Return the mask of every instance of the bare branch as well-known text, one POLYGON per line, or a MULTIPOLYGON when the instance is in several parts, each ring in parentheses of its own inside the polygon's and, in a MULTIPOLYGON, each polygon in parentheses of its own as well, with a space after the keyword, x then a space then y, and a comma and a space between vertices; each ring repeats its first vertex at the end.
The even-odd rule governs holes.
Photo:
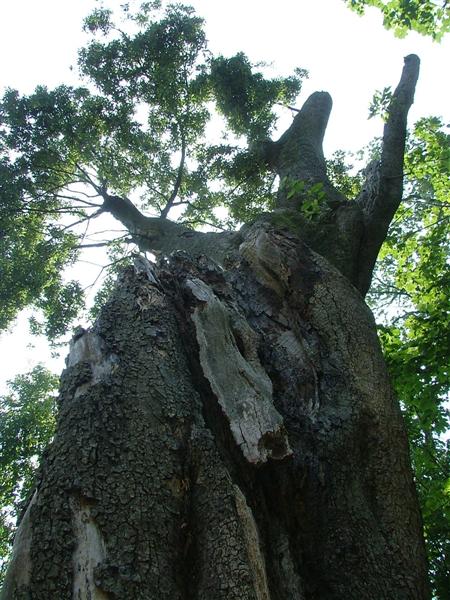
POLYGON ((101 267, 99 273, 91 284, 85 287, 83 291, 85 292, 95 286, 97 282, 100 278, 103 272, 110 267, 114 266, 127 259, 128 259, 129 253, 124 256, 112 262, 102 266, 96 263, 94 263, 87 261, 79 261, 89 264, 101 267))
POLYGON ((193 218, 190 220, 183 221, 183 224, 187 226, 194 226, 198 224, 204 225, 218 230, 224 232, 229 232, 229 230, 219 225, 202 219, 193 218))
POLYGON ((81 212, 87 209, 83 206, 76 206, 68 208, 52 208, 44 209, 27 206, 20 208, 2 208, 2 211, 13 213, 30 213, 45 214, 49 215, 54 214, 84 214, 81 212))
POLYGON ((169 198, 165 207, 161 212, 161 218, 167 218, 168 213, 175 204, 174 203, 179 191, 182 181, 185 162, 186 156, 186 140, 183 128, 184 127, 180 126, 181 144, 181 156, 176 179, 173 190, 169 198))
POLYGON ((167 201, 167 197, 161 192, 157 189, 155 188, 146 181, 146 184, 149 190, 151 191, 162 198, 166 203, 167 201))
POLYGON ((111 240, 106 242, 102 242, 85 244, 79 244, 74 247, 74 248, 79 249, 92 248, 96 248, 108 246, 111 244, 111 240))
POLYGON ((61 228, 61 231, 64 231, 82 223, 90 220, 97 217, 104 212, 103 209, 101 209, 90 215, 88 215, 81 219, 61 228))
POLYGON ((275 102, 275 105, 282 106, 280 107, 286 108, 294 112, 299 113, 301 109, 299 109, 297 108, 284 103, 279 102, 275 102))
POLYGON ((172 202, 172 207, 183 205, 189 204, 192 202, 189 200, 179 200, 181 201, 172 202))
POLYGON ((429 206, 442 207, 450 207, 450 202, 441 201, 439 200, 435 200, 424 198, 420 195, 411 194, 403 198, 402 203, 408 202, 422 204, 429 206))
POLYGON ((94 236, 101 235, 105 233, 124 233, 128 231, 124 229, 117 229, 107 228, 109 229, 101 230, 97 230, 93 232, 89 235, 87 239, 94 239, 94 236))
POLYGON ((67 187, 65 188, 68 192, 82 195, 88 198, 96 198, 100 197, 100 194, 96 193, 97 194, 88 194, 85 192, 80 190, 76 190, 74 191, 67 187))
POLYGON ((76 163, 76 168, 78 169, 85 179, 85 183, 89 183, 96 191, 99 195, 102 195, 102 185, 98 185, 92 178, 92 177, 86 169, 82 167, 79 163, 76 163))
POLYGON ((58 198, 79 202, 86 206, 97 208, 98 208, 102 205, 101 204, 89 202, 80 198, 76 196, 69 195, 56 193, 55 196, 58 198))

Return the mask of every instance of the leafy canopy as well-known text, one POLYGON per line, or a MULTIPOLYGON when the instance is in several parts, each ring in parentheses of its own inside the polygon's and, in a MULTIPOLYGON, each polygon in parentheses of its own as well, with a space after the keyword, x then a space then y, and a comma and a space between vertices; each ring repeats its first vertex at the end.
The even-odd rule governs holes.
POLYGON ((213 56, 208 50, 202 21, 189 7, 173 4, 162 10, 158 2, 146 2, 136 14, 126 4, 122 8, 122 30, 118 26, 110 9, 96 9, 85 21, 85 29, 93 38, 79 53, 79 68, 87 86, 76 88, 61 85, 52 91, 41 85, 29 97, 8 89, 0 102, 1 237, 0 293, 5 305, 0 325, 2 329, 29 303, 42 310, 46 319, 45 332, 52 337, 62 334, 83 304, 82 291, 75 282, 65 282, 60 274, 64 267, 74 262, 85 243, 83 226, 102 215, 102 199, 107 193, 132 198, 143 214, 176 217, 194 228, 204 223, 224 228, 249 219, 271 204, 273 180, 246 148, 250 142, 269 136, 276 121, 275 105, 294 102, 306 72, 300 69, 290 77, 268 78, 241 53, 233 57, 213 56), (206 128, 222 128, 221 114, 228 128, 228 135, 216 134, 217 144, 207 141, 206 128), (216 212, 219 206, 229 209, 229 221, 224 223, 216 212))

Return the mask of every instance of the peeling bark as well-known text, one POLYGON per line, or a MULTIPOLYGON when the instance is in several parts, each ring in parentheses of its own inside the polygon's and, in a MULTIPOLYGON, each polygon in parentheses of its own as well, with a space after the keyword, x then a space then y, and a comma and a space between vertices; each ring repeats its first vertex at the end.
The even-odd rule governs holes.
POLYGON ((73 564, 73 598, 81 600, 107 600, 108 596, 102 590, 98 588, 95 582, 95 568, 104 561, 106 557, 105 552, 105 542, 98 527, 91 513, 91 506, 82 498, 78 498, 72 497, 70 504, 73 515, 73 532, 75 543, 74 553, 72 558, 73 564))
POLYGON ((271 381, 262 367, 257 355, 257 337, 247 323, 237 312, 229 310, 215 295, 211 288, 198 279, 187 279, 186 286, 202 305, 194 310, 192 317, 196 330, 196 337, 199 348, 199 358, 203 373, 219 403, 221 408, 229 423, 231 431, 236 443, 242 450, 245 457, 250 463, 257 464, 267 462, 268 458, 281 459, 291 454, 282 418, 273 406, 271 381))

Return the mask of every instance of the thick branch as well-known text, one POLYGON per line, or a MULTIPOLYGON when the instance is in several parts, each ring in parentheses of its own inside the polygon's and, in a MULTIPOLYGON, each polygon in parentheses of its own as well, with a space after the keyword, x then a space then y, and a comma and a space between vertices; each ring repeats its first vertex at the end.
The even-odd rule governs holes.
POLYGON ((180 224, 163 218, 147 217, 140 212, 129 199, 104 193, 103 211, 108 212, 124 225, 131 235, 133 240, 142 251, 149 251, 156 254, 163 254, 168 255, 175 250, 183 250, 194 254, 204 254, 217 262, 222 263, 227 253, 239 244, 241 237, 239 233, 225 232, 216 233, 212 232, 205 233, 192 230, 180 224))
POLYGON ((332 185, 328 178, 322 144, 332 106, 331 96, 326 92, 315 92, 308 99, 293 120, 292 124, 277 142, 264 141, 259 144, 256 150, 269 167, 279 175, 281 182, 278 197, 278 203, 280 207, 298 205, 302 200, 302 196, 291 193, 293 183, 300 181, 305 183, 305 193, 314 184, 321 183, 327 196, 331 200, 342 200, 341 196, 332 185))
POLYGON ((419 73, 420 59, 415 55, 410 55, 406 57, 400 81, 393 95, 388 112, 388 119, 384 128, 381 161, 371 164, 367 170, 366 182, 357 201, 364 211, 365 225, 365 232, 360 255, 360 278, 357 286, 364 295, 370 286, 371 276, 378 253, 385 238, 390 224, 402 200, 403 184, 403 169, 407 127, 407 116, 414 99, 414 93, 419 73))
MULTIPOLYGON (((388 182, 403 176, 403 169, 407 122, 407 114, 413 102, 415 89, 419 73, 420 61, 417 55, 410 55, 404 58, 404 66, 399 84, 396 89, 389 107, 387 123, 384 128, 381 167, 381 177, 388 182)), ((397 181, 396 185, 398 191, 402 192, 402 186, 397 181)), ((397 207, 400 202, 397 198, 397 207)))
POLYGON ((315 92, 310 96, 294 119, 291 126, 280 138, 277 143, 280 147, 278 170, 282 173, 290 174, 292 170, 299 173, 303 172, 305 177, 315 173, 325 176, 326 168, 322 145, 325 132, 332 106, 331 96, 326 92, 315 92))
POLYGON ((294 177, 298 179, 307 179, 316 173, 320 178, 326 176, 326 166, 322 147, 323 139, 332 105, 331 96, 325 92, 315 92, 308 99, 293 120, 292 124, 276 143, 269 140, 260 141, 254 149, 267 164, 273 170, 281 177, 285 176, 294 177))
POLYGON ((388 118, 384 128, 381 161, 369 169, 363 191, 358 199, 367 216, 372 220, 381 220, 387 228, 401 202, 403 186, 403 170, 408 112, 413 102, 416 83, 418 78, 420 61, 416 55, 410 55, 405 58, 405 62, 400 81, 393 95, 388 112, 388 118))

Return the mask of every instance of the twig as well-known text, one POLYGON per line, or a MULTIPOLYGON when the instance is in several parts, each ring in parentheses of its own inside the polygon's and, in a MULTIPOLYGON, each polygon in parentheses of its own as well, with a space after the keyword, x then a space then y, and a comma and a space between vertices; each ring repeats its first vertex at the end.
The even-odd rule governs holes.
POLYGON ((108 246, 109 245, 112 243, 112 240, 105 242, 94 243, 88 244, 81 244, 74 246, 74 248, 79 249, 91 248, 108 246))
POLYGON ((299 113, 301 109, 296 108, 287 104, 279 102, 276 102, 275 104, 283 107, 295 112, 299 113))
POLYGON ((182 181, 186 155, 186 140, 183 128, 181 125, 179 125, 181 138, 181 156, 176 179, 173 190, 169 198, 165 207, 161 212, 161 218, 167 218, 167 216, 172 207, 175 205, 174 202, 178 194, 182 181))

